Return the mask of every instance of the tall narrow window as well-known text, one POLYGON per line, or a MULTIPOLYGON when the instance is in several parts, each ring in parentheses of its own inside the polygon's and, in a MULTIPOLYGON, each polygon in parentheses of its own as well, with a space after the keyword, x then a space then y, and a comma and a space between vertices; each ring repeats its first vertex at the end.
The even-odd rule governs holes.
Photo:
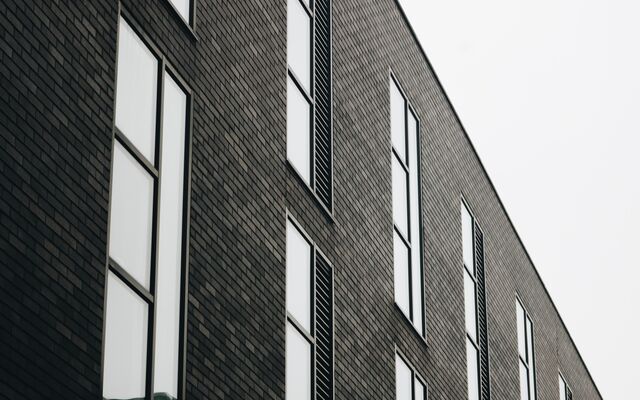
POLYGON ((331 49, 330 43, 331 35, 330 0, 287 0, 287 52, 288 66, 287 99, 287 158, 299 175, 314 191, 320 201, 328 210, 332 209, 332 156, 331 49))
POLYGON ((562 374, 559 374, 559 399, 562 400, 572 400, 572 391, 571 391, 562 374))
POLYGON ((286 338, 286 400, 311 400, 314 392, 316 400, 331 400, 333 396, 333 277, 331 268, 327 261, 319 254, 310 239, 288 218, 286 236, 286 297, 287 315, 286 338))
POLYGON ((394 229, 393 237, 394 251, 394 288, 395 300, 399 307, 410 320, 420 334, 424 336, 424 312, 422 250, 420 215, 419 134, 419 125, 416 117, 394 79, 390 77, 390 117, 392 149, 392 194, 394 229))
POLYGON ((519 300, 516 300, 518 345, 520 385, 521 400, 536 400, 535 367, 534 347, 533 336, 533 326, 530 318, 519 300))
POLYGON ((396 353, 396 400, 427 400, 427 390, 426 385, 418 376, 414 370, 413 372, 400 356, 396 353))
POLYGON ((183 252, 185 204, 185 185, 188 95, 165 69, 161 59, 151 52, 126 21, 120 18, 119 30, 116 105, 109 227, 109 260, 107 274, 103 388, 103 397, 107 399, 146 397, 150 393, 176 399, 179 395, 179 361, 182 320, 181 298, 184 290, 182 282, 185 264, 183 252), (156 107, 158 96, 162 97, 161 111, 156 107), (152 354, 147 349, 156 349, 152 354))
POLYGON ((467 365, 468 395, 469 400, 489 399, 488 349, 486 315, 486 305, 484 275, 484 262, 483 235, 465 204, 461 202, 463 276, 464 290, 467 365))
POLYGON ((477 318, 478 313, 477 306, 477 291, 476 270, 474 262, 474 242, 473 238, 474 226, 473 219, 465 205, 461 202, 462 228, 463 258, 465 313, 466 331, 468 393, 469 400, 480 400, 479 367, 480 369, 477 318))

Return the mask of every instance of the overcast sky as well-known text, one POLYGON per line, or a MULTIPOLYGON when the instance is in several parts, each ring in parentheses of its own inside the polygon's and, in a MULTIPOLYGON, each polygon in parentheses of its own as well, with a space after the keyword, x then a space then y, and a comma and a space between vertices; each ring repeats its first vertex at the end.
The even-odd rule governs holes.
POLYGON ((626 400, 637 397, 640 378, 640 178, 640 3, 636 0, 484 0, 400 0, 424 48, 462 120, 476 148, 600 390, 605 400, 626 400))

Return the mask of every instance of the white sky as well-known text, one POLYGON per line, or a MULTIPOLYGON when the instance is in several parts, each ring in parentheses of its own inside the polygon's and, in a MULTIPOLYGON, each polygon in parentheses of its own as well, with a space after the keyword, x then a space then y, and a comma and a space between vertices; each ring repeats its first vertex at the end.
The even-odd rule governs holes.
POLYGON ((401 0, 409 19, 464 124, 604 398, 608 400, 626 400, 637 397, 640 374, 640 266, 638 254, 640 243, 640 112, 640 3, 636 0, 482 0, 401 0))

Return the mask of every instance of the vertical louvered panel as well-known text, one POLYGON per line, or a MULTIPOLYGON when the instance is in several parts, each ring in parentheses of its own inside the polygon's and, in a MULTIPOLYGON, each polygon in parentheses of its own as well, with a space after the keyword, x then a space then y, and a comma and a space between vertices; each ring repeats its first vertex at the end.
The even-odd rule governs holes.
POLYGON ((490 394, 488 348, 487 325, 486 293, 485 276, 484 256, 483 235, 477 223, 474 230, 475 234, 475 258, 478 287, 477 289, 478 323, 478 339, 480 358, 480 374, 481 396, 481 400, 490 400, 490 394))
POLYGON ((315 0, 315 46, 314 50, 315 58, 315 72, 314 77, 315 87, 315 160, 315 192, 328 209, 332 210, 332 146, 331 71, 331 0, 315 0))
POLYGON ((316 260, 316 370, 316 400, 333 400, 333 277, 332 268, 324 258, 318 254, 316 260))

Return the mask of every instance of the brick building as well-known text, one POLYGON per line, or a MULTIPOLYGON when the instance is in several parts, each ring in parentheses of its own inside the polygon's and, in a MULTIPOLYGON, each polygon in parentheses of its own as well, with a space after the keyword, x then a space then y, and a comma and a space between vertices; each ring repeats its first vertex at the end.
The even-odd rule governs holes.
POLYGON ((601 397, 479 159, 396 0, 276 0, 212 1, 198 0, 8 1, 0 3, 0 366, 0 395, 10 399, 180 398, 185 399, 540 399, 597 399, 601 397))

